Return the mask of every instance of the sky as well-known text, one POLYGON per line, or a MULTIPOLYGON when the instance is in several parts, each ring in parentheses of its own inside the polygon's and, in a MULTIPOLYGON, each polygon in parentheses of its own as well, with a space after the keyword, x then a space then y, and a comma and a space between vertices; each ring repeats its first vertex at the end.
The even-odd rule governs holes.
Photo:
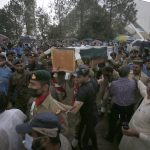
MULTIPOLYGON (((37 0, 37 6, 38 6, 48 9, 49 3, 54 1, 52 0, 37 0)), ((0 0, 0 8, 1 8, 9 2, 9 0, 0 0)))

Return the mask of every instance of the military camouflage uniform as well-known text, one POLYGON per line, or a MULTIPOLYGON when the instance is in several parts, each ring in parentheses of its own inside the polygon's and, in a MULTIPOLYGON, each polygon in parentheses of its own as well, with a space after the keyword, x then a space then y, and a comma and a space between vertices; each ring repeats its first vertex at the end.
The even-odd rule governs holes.
POLYGON ((13 105, 17 108, 23 111, 24 112, 28 111, 27 110, 27 103, 29 99, 28 84, 29 76, 29 72, 25 71, 22 73, 14 72, 11 78, 10 79, 9 95, 9 100, 12 101, 13 105))

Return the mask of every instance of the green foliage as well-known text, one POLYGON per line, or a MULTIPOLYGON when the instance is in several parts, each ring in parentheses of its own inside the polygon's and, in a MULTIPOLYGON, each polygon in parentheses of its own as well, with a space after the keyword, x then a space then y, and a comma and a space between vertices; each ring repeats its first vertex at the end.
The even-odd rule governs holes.
POLYGON ((82 39, 83 39, 88 37, 98 39, 104 39, 108 38, 109 32, 109 24, 108 15, 104 13, 103 9, 102 9, 99 7, 96 12, 89 16, 89 17, 84 23, 84 29, 83 27, 80 33, 79 31, 79 38, 82 39))
POLYGON ((136 4, 135 5, 134 0, 106 0, 106 2, 105 9, 109 12, 110 26, 112 28, 113 32, 118 33, 123 33, 124 31, 124 27, 130 23, 133 22, 137 21, 136 20, 136 13, 137 15, 136 4))
POLYGON ((26 26, 26 34, 29 35, 35 35, 36 31, 36 22, 35 15, 36 1, 34 0, 23 0, 24 4, 24 22, 26 26))
POLYGON ((102 1, 106 3, 103 7, 99 5, 99 0, 76 0, 76 4, 75 7, 66 18, 63 19, 63 28, 64 30, 63 35, 67 36, 68 37, 70 36, 77 37, 80 39, 88 37, 103 39, 111 39, 116 36, 116 34, 120 33, 124 33, 125 26, 129 24, 131 22, 135 22, 136 20, 136 15, 137 11, 135 7, 136 7, 134 0, 104 0, 102 1))
POLYGON ((76 37, 80 39, 87 38, 107 39, 111 39, 119 33, 124 33, 125 26, 132 22, 136 22, 136 12, 137 14, 136 6, 133 0, 54 0, 54 3, 49 7, 55 11, 55 15, 53 18, 53 25, 51 21, 52 20, 51 15, 47 14, 43 9, 39 8, 35 12, 36 8, 36 0, 12 0, 2 9, 0 9, 0 33, 5 35, 13 39, 17 39, 22 33, 29 35, 34 35, 38 37, 43 40, 58 38, 62 39, 68 37, 76 37), (99 3, 100 1, 105 3, 105 6, 100 6, 99 3))
POLYGON ((22 1, 20 0, 11 0, 8 5, 7 5, 2 9, 0 9, 0 33, 5 35, 11 38, 16 39, 21 35, 23 28, 22 19, 23 21, 23 16, 22 1))
POLYGON ((41 8, 40 9, 40 6, 36 12, 37 24, 37 28, 39 35, 37 36, 42 37, 39 39, 46 40, 48 32, 49 32, 50 23, 50 19, 48 14, 41 8))

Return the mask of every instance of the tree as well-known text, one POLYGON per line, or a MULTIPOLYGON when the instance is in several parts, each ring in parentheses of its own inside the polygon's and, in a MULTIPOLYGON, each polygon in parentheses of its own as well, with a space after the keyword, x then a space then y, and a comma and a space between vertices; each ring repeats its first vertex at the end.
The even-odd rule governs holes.
POLYGON ((46 37, 48 36, 48 34, 50 27, 50 20, 49 16, 43 9, 39 7, 37 11, 36 11, 37 25, 37 30, 39 30, 40 35, 44 41, 45 39, 46 41, 46 37))
POLYGON ((134 0, 75 0, 74 4, 74 8, 63 20, 63 29, 65 29, 66 34, 64 35, 69 36, 73 35, 76 36, 82 39, 82 38, 87 36, 95 38, 99 36, 97 35, 105 36, 105 38, 111 39, 115 37, 117 33, 124 33, 124 30, 126 26, 127 25, 131 22, 135 22, 136 20, 136 10, 134 0))
POLYGON ((17 37, 18 37, 22 34, 23 26, 24 25, 23 22, 23 1, 21 0, 11 0, 7 8, 7 11, 10 17, 10 18, 12 21, 14 25, 15 30, 14 30, 17 37))
POLYGON ((18 39, 18 37, 22 34, 23 26, 23 17, 22 0, 12 0, 7 4, 9 5, 5 5, 3 9, 0 9, 0 33, 4 34, 13 39, 18 39))
POLYGON ((102 40, 107 39, 109 38, 108 34, 109 36, 109 19, 108 14, 105 14, 105 12, 101 7, 97 7, 96 12, 89 16, 89 17, 84 23, 84 28, 82 29, 82 33, 79 33, 79 38, 82 39, 89 37, 95 39, 100 39, 102 40))
POLYGON ((54 17, 57 24, 58 22, 59 33, 59 37, 60 37, 64 36, 62 34, 62 23, 65 18, 70 12, 73 8, 77 2, 79 0, 54 0, 55 17, 54 17))
POLYGON ((24 4, 24 21, 26 28, 26 34, 29 35, 35 35, 36 33, 36 22, 35 15, 36 1, 34 0, 23 0, 24 4))
POLYGON ((137 15, 136 5, 134 1, 135 0, 105 0, 105 9, 109 12, 110 28, 111 29, 116 33, 123 33, 124 31, 125 26, 132 22, 135 22, 136 20, 136 13, 137 15))

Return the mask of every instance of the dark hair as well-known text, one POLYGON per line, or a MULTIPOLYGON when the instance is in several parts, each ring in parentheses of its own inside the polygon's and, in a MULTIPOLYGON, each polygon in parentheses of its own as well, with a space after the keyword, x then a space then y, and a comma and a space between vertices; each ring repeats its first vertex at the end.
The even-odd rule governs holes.
POLYGON ((0 58, 1 58, 5 60, 6 60, 6 57, 4 55, 0 54, 0 58))
POLYGON ((127 77, 130 72, 130 68, 127 66, 124 66, 120 67, 118 71, 119 71, 120 78, 121 77, 127 77))
POLYGON ((8 101, 7 97, 5 93, 0 93, 0 113, 1 113, 6 110, 6 109, 8 105, 8 101))
POLYGON ((110 66, 106 66, 105 68, 104 66, 103 72, 109 72, 113 73, 113 68, 110 66))
POLYGON ((30 51, 28 52, 32 51, 28 48, 30 47, 27 47, 23 50, 26 51, 30 51))
POLYGON ((133 62, 133 66, 134 64, 140 66, 140 69, 143 65, 143 63, 139 62, 133 62))
POLYGON ((15 55, 15 52, 14 51, 10 51, 6 53, 7 58, 9 55, 15 55))
POLYGON ((112 57, 116 57, 116 53, 115 52, 111 52, 113 53, 110 53, 111 58, 112 57))

